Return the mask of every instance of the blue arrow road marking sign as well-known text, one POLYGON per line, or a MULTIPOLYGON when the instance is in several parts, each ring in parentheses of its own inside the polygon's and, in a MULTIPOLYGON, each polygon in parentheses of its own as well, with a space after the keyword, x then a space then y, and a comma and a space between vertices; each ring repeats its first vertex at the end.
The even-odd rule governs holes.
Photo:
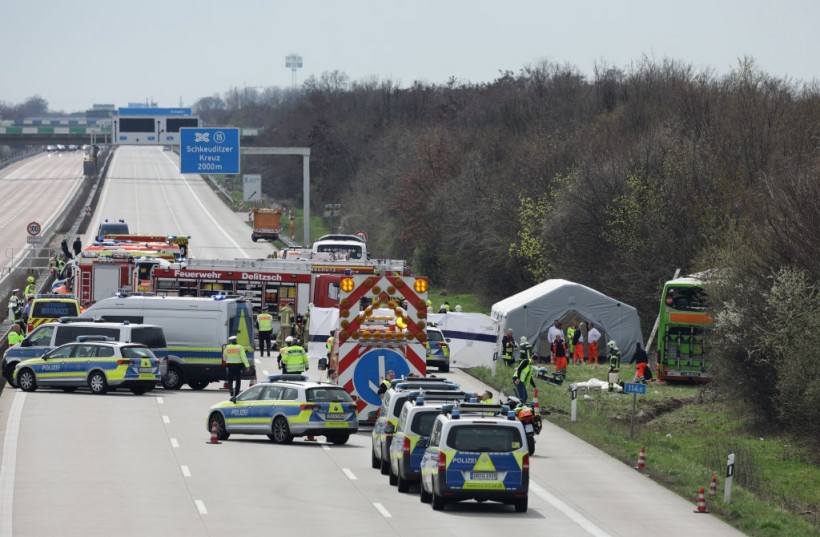
POLYGON ((393 370, 397 379, 406 376, 410 373, 409 365, 403 356, 394 350, 385 348, 377 348, 367 352, 356 361, 353 376, 354 388, 361 399, 372 405, 381 405, 381 400, 377 392, 380 383, 388 370, 393 370))
POLYGON ((240 128, 180 128, 180 173, 203 174, 239 174, 240 170, 240 128))
POLYGON ((624 386, 624 393, 645 394, 648 387, 644 384, 638 383, 626 383, 624 386))

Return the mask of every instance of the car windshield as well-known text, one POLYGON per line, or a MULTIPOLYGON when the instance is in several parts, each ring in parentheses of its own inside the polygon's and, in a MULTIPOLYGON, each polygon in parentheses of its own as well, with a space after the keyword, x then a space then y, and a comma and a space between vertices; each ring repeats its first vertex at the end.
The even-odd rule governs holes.
POLYGON ((440 342, 444 341, 445 339, 441 331, 435 330, 430 330, 428 329, 427 333, 428 339, 431 343, 440 342))
POLYGON ((352 402, 352 400, 347 392, 343 388, 323 387, 321 388, 312 388, 307 390, 306 397, 308 402, 352 402))
POLYGON ((484 424, 471 424, 452 427, 447 438, 447 445, 458 451, 481 452, 510 452, 520 448, 522 444, 519 430, 515 427, 484 424))

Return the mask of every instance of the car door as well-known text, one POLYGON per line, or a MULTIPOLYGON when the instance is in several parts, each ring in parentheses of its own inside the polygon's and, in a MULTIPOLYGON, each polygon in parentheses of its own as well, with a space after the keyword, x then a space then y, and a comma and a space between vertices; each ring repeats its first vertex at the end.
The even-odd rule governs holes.
POLYGON ((43 357, 41 362, 32 365, 38 385, 43 386, 67 386, 67 380, 71 375, 67 361, 71 356, 74 349, 73 345, 58 348, 43 357))
POLYGON ((279 402, 282 397, 282 386, 265 386, 261 393, 258 407, 256 410, 260 418, 264 418, 264 420, 260 420, 258 424, 258 432, 265 434, 270 433, 272 425, 272 421, 279 408, 279 402))
POLYGON ((235 403, 230 406, 223 409, 227 431, 233 433, 252 433, 260 431, 259 425, 261 408, 259 399, 265 386, 263 385, 256 385, 246 390, 236 397, 235 403))

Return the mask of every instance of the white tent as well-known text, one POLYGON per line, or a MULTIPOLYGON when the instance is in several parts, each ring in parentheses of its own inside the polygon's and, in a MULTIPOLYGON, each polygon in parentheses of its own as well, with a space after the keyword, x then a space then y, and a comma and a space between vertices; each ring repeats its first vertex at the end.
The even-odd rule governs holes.
POLYGON ((566 328, 569 321, 574 320, 592 322, 602 334, 599 344, 599 355, 602 359, 606 354, 606 341, 615 340, 621 350, 622 360, 628 361, 634 354, 635 344, 642 341, 639 317, 635 308, 588 287, 562 279, 550 279, 499 302, 492 306, 491 316, 498 321, 500 329, 496 348, 500 349, 501 338, 508 328, 512 328, 517 343, 522 335, 538 349, 539 342, 545 342, 547 332, 556 319, 564 322, 566 328))

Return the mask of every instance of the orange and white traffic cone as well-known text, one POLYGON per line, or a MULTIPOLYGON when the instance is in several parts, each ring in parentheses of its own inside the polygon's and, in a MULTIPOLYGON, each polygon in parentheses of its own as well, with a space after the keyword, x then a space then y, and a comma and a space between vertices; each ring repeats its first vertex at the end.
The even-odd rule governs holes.
POLYGON ((706 501, 704 495, 704 488, 700 487, 697 501, 697 505, 695 513, 707 513, 709 512, 706 505, 706 501))
POLYGON ((534 412, 536 415, 540 414, 540 407, 538 397, 538 392, 537 388, 534 389, 533 400, 533 408, 534 412))
POLYGON ((209 442, 206 443, 213 444, 221 444, 221 443, 218 438, 218 430, 217 426, 216 421, 212 421, 211 433, 211 437, 209 442))
POLYGON ((712 497, 716 496, 717 492, 717 480, 716 475, 713 474, 709 487, 708 496, 712 497))
POLYGON ((637 469, 644 469, 645 467, 645 447, 641 447, 641 448, 638 461, 634 468, 637 469))

